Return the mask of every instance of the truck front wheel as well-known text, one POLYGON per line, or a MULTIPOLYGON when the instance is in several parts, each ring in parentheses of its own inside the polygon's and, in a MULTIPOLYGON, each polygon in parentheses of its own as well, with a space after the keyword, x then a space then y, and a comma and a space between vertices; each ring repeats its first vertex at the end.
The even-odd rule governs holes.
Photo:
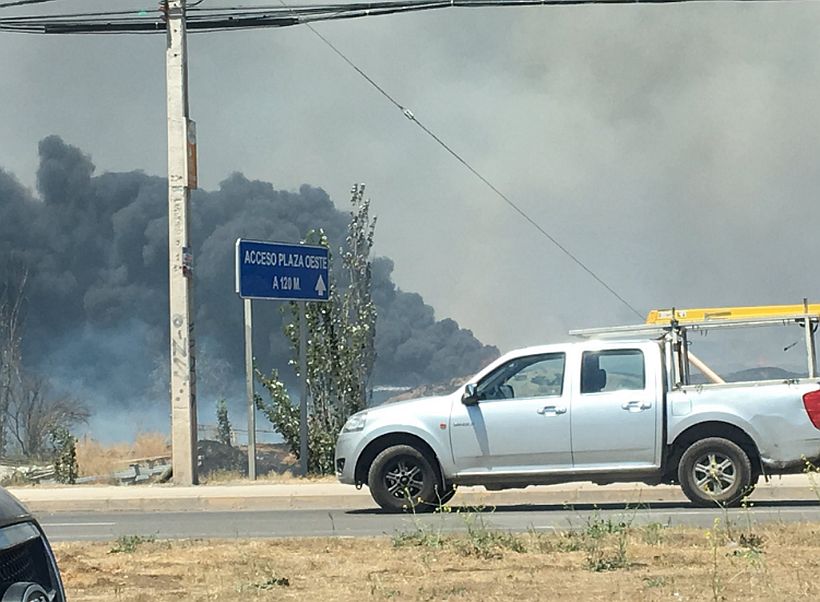
POLYGON ((439 504, 437 494, 439 477, 431 461, 417 449, 409 445, 395 445, 384 450, 376 456, 369 470, 368 483, 372 497, 380 507, 389 512, 400 512, 404 511, 425 512, 434 510, 439 504))
POLYGON ((751 461, 745 451, 735 443, 727 439, 716 437, 711 437, 695 442, 683 453, 678 468, 678 478, 684 493, 694 505, 704 507, 717 505, 726 506, 737 506, 745 496, 750 495, 753 484, 751 461))

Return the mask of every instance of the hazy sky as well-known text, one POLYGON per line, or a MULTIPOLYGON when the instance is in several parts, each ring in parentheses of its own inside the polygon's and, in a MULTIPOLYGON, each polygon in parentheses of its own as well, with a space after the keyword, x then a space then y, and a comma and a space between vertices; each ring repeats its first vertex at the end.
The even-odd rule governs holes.
MULTIPOLYGON (((805 296, 820 301, 820 284, 815 274, 817 229, 814 210, 820 191, 820 42, 817 38, 820 8, 816 3, 768 3, 457 9, 320 24, 315 27, 641 311, 664 306, 797 303, 805 296)), ((290 190, 307 183, 324 188, 343 208, 353 181, 366 182, 378 220, 376 251, 396 260, 395 281, 404 289, 420 292, 441 318, 449 316, 501 350, 565 337, 566 329, 638 321, 631 313, 563 255, 340 60, 305 27, 192 35, 189 42, 191 113, 197 123, 201 184, 213 189, 234 170, 290 190)), ((140 169, 162 176, 166 170, 164 36, 44 36, 0 34, 0 164, 33 189, 39 139, 54 133, 90 154, 100 171, 140 169)), ((48 5, 53 10, 113 7, 112 3, 64 2, 48 5)))

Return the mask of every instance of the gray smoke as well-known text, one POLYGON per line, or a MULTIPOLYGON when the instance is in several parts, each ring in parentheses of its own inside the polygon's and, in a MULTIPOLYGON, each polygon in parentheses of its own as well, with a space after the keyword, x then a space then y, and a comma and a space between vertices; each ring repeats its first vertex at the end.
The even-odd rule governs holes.
MULTIPOLYGON (((7 279, 9 266, 21 262, 30 270, 26 309, 24 355, 30 367, 48 375, 76 395, 83 395, 95 402, 123 408, 146 403, 164 404, 167 396, 167 181, 138 171, 95 175, 91 158, 54 135, 39 142, 38 197, 22 186, 10 173, 0 170, 0 281, 7 279)), ((297 242, 310 228, 323 227, 336 248, 344 238, 349 214, 338 209, 323 190, 305 184, 296 192, 277 190, 269 182, 251 181, 235 172, 214 191, 196 191, 192 197, 192 233, 195 263, 196 334, 199 347, 198 370, 200 400, 241 393, 243 350, 242 302, 234 292, 234 242, 237 237, 297 242)), ((436 320, 433 309, 417 294, 401 291, 392 280, 393 261, 382 256, 374 260, 373 295, 378 308, 376 384, 415 385, 470 374, 499 353, 497 349, 482 343, 451 319, 436 320)), ((260 368, 278 367, 287 377, 288 347, 281 329, 283 316, 278 302, 255 303, 255 352, 260 368)))

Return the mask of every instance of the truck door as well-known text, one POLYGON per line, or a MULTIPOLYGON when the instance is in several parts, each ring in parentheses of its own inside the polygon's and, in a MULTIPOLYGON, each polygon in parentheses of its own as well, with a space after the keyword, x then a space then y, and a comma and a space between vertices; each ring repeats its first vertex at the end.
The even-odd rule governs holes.
MULTIPOLYGON (((649 370, 644 350, 636 346, 596 351, 583 351, 580 364, 580 389, 572 400, 572 419, 573 465, 576 470, 603 468, 629 468, 651 467, 655 465, 658 408, 657 387, 658 370, 652 363, 649 370)), ((652 353, 651 362, 656 359, 652 353)))
POLYGON ((454 460, 458 473, 499 473, 529 471, 534 472, 559 468, 570 469, 572 464, 570 436, 569 387, 564 386, 565 356, 563 352, 521 356, 504 363, 477 383, 478 404, 469 406, 456 402, 451 415, 450 430, 454 460))

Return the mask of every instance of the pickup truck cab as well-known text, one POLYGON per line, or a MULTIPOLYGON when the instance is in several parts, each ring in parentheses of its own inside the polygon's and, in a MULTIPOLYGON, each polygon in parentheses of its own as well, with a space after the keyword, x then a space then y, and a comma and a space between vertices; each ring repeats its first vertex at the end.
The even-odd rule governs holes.
POLYGON ((794 380, 690 385, 685 328, 675 324, 662 329, 658 339, 620 340, 597 339, 514 350, 493 362, 452 394, 383 405, 352 415, 339 434, 336 450, 336 474, 342 483, 368 485, 375 501, 386 511, 429 510, 449 501, 457 485, 482 485, 491 490, 576 481, 611 482, 679 483, 687 497, 696 505, 737 504, 752 491, 760 476, 803 471, 807 461, 820 459, 820 382, 816 376, 794 380))

